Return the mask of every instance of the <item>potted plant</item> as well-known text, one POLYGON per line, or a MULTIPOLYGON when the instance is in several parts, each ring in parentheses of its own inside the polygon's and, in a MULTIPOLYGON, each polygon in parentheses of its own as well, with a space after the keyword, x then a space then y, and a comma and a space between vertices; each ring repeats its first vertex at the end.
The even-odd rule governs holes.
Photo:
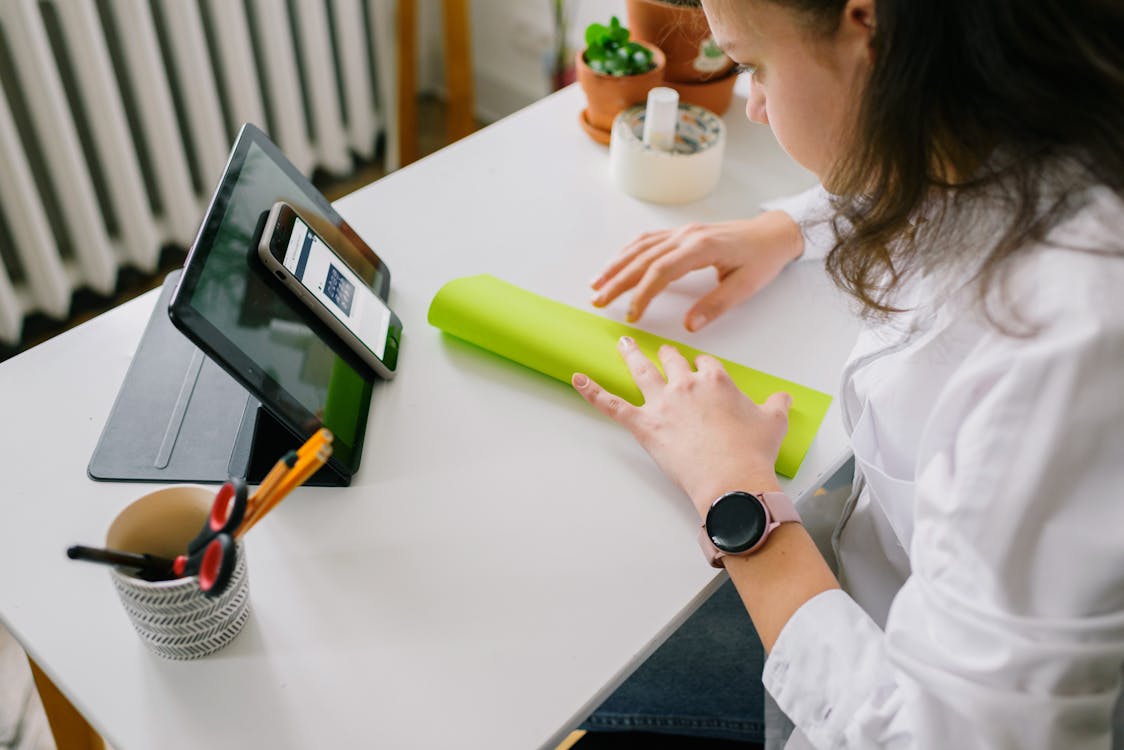
POLYGON ((615 15, 608 26, 596 23, 590 24, 585 31, 586 49, 576 55, 577 78, 586 94, 589 107, 581 113, 581 123, 589 135, 600 143, 608 144, 613 120, 618 113, 630 106, 644 102, 650 89, 662 84, 665 62, 664 54, 655 44, 630 40, 630 31, 622 25, 615 15))
POLYGON ((722 115, 729 107, 737 74, 734 64, 718 47, 712 36, 699 0, 626 0, 628 23, 636 38, 656 44, 666 55, 665 84, 679 91, 681 101, 698 105, 722 115))

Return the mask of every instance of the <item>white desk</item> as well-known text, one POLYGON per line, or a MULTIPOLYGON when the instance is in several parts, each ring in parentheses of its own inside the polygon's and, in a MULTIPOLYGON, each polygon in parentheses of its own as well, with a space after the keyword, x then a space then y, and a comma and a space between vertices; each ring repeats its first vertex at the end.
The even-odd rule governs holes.
MULTIPOLYGON (((0 617, 54 681, 117 750, 160 748, 552 748, 722 580, 704 563, 696 544, 694 511, 626 434, 587 406, 569 387, 442 336, 425 321, 427 306, 442 282, 484 271, 570 304, 587 305, 589 280, 611 254, 643 229, 750 215, 762 199, 802 188, 813 181, 781 154, 768 130, 745 123, 738 100, 731 109, 728 163, 717 193, 695 205, 662 208, 628 199, 609 183, 606 150, 590 141, 576 122, 584 95, 573 87, 340 201, 339 210, 393 268, 392 304, 406 324, 399 378, 375 389, 362 469, 350 489, 300 489, 247 538, 253 614, 243 633, 227 649, 197 662, 173 663, 148 654, 131 628, 104 569, 65 560, 68 543, 100 543, 115 512, 152 486, 90 482, 84 471, 155 298, 150 293, 0 366, 1 451, 4 479, 0 503, 0 617)), ((816 263, 793 266, 756 299, 695 336, 679 325, 691 299, 710 286, 712 273, 686 279, 655 302, 643 327, 831 393, 858 326, 816 263)), ((848 455, 836 407, 832 408, 790 492, 807 492, 848 455)), ((620 301, 607 314, 624 316, 620 301)))

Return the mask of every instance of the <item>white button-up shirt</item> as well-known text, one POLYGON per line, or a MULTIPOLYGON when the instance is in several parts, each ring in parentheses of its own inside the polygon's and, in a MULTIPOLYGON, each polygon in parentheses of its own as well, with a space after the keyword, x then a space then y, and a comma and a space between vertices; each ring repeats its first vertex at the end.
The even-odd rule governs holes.
MULTIPOLYGON (((1006 285, 1008 303, 994 307, 1001 322, 1010 310, 1038 329, 1023 337, 1004 334, 983 315, 973 286, 929 304, 937 289, 918 278, 907 293, 916 310, 862 332, 845 370, 841 391, 842 409, 856 460, 855 490, 834 537, 843 591, 824 592, 804 604, 785 625, 765 665, 764 685, 797 727, 786 748, 1109 748, 1124 659, 1124 203, 1108 190, 1096 189, 1087 205, 1055 228, 1045 242, 1022 253, 1006 285)), ((833 242, 826 192, 819 188, 771 206, 788 211, 804 228, 807 258, 822 258, 833 242)))

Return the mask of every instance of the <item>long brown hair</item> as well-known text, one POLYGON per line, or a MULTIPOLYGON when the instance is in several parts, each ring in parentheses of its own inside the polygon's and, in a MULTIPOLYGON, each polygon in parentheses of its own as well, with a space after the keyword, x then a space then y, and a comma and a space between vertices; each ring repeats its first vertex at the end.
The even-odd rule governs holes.
MULTIPOLYGON (((959 210, 984 197, 1001 203, 1003 220, 984 241, 968 248, 983 300, 1007 262, 1079 208, 1089 186, 1102 185, 1124 198, 1124 4, 1118 0, 876 0, 872 43, 874 64, 864 90, 850 146, 827 180, 838 196, 838 239, 826 262, 834 281, 863 304, 866 314, 880 318, 899 311, 893 296, 905 279, 927 266, 947 264, 947 258, 926 257, 932 246, 917 229, 917 216, 924 211, 933 232, 942 232, 958 221, 959 210)), ((769 0, 799 12, 816 34, 834 34, 844 13, 845 0, 769 0)))

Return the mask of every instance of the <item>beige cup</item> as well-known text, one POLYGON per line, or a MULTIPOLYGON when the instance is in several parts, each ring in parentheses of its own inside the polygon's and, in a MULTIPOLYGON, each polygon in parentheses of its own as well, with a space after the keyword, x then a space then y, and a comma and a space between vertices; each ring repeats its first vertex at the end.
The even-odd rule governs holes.
MULTIPOLYGON (((234 639, 243 627, 250 613, 247 569, 243 543, 238 541, 236 547, 236 567, 226 588, 218 597, 208 597, 200 591, 195 577, 153 582, 134 577, 114 567, 111 571, 113 582, 132 624, 148 648, 159 655, 171 659, 193 659, 215 652, 234 639)), ((106 546, 112 549, 171 558, 184 553, 188 543, 202 530, 218 489, 183 484, 144 495, 119 513, 107 531, 106 546)))

